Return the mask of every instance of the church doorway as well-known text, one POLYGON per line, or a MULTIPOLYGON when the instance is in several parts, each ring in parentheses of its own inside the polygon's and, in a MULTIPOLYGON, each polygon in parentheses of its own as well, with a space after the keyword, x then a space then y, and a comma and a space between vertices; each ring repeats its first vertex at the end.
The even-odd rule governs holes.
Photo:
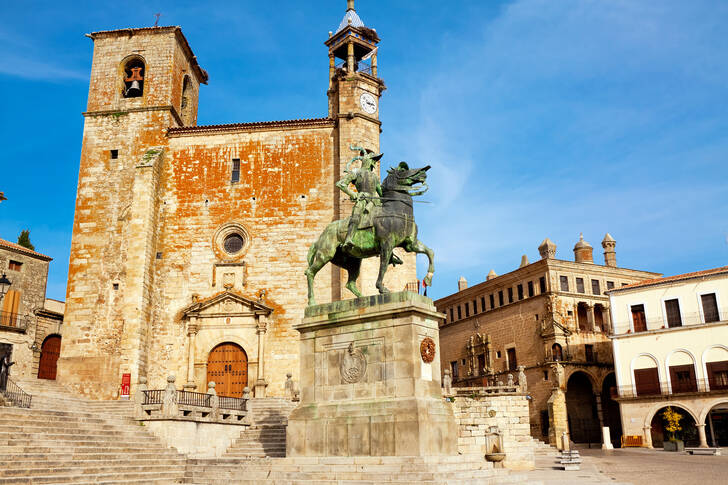
POLYGON ((601 437, 595 396, 590 378, 584 372, 576 372, 572 374, 567 383, 566 402, 569 427, 571 440, 576 443, 600 443, 601 437))
POLYGON ((44 341, 41 347, 41 353, 38 371, 38 378, 43 379, 56 380, 57 362, 60 354, 61 342, 61 335, 49 335, 44 341))
POLYGON ((216 392, 219 396, 236 397, 242 397, 244 387, 248 385, 248 361, 247 356, 243 348, 236 344, 230 342, 226 342, 218 345, 211 351, 208 358, 207 373, 207 382, 215 381, 216 392))

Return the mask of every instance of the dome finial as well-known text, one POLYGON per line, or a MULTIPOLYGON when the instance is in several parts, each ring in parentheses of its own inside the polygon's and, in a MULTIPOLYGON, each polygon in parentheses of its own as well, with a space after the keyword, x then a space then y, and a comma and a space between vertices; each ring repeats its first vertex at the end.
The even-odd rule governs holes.
POLYGON ((354 5, 355 1, 356 0, 347 0, 347 11, 354 11, 355 9, 354 5))

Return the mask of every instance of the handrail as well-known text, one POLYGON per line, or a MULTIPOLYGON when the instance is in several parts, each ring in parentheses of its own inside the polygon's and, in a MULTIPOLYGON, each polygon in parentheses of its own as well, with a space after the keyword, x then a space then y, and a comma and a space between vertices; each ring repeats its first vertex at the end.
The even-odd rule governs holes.
POLYGON ((29 324, 29 319, 28 315, 22 315, 17 313, 11 312, 0 311, 0 328, 5 329, 24 331, 26 330, 29 324))
POLYGON ((210 398, 211 400, 212 395, 203 393, 188 391, 177 391, 178 404, 183 405, 195 406, 202 407, 211 407, 210 398))
POLYGON ((724 307, 718 309, 718 320, 713 320, 709 322, 705 322, 705 315, 700 312, 692 312, 682 313, 680 319, 680 324, 672 327, 668 326, 667 318, 662 316, 646 318, 646 330, 635 330, 627 331, 632 327, 631 320, 622 320, 612 323, 612 327, 615 335, 637 334, 653 330, 658 330, 670 328, 679 328, 689 326, 703 325, 707 323, 714 323, 728 320, 728 308, 724 307), (618 333, 616 329, 621 329, 618 333))
POLYGON ((691 381, 679 384, 674 381, 670 387, 666 382, 655 382, 639 386, 639 388, 630 385, 626 386, 621 386, 617 389, 619 398, 636 398, 660 396, 665 396, 690 393, 706 393, 714 391, 724 391, 728 390, 728 384, 712 379, 697 379, 691 381))
POLYGON ((145 405, 162 404, 165 390, 143 390, 144 396, 144 400, 142 404, 145 405))
POLYGON ((222 409, 233 410, 246 411, 246 400, 241 398, 234 397, 220 396, 219 399, 219 408, 222 409))
POLYGON ((31 406, 32 396, 23 390, 12 380, 8 377, 6 388, 0 392, 6 398, 18 407, 25 408, 30 408, 31 406))

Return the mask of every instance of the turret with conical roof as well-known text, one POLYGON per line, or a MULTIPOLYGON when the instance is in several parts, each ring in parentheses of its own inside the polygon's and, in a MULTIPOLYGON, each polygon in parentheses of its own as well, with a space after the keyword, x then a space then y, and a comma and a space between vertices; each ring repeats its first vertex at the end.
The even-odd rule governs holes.
POLYGON ((584 241, 583 234, 581 232, 579 240, 574 247, 575 261, 582 263, 593 263, 593 248, 588 242, 584 241))
POLYGON ((617 267, 616 256, 616 240, 607 232, 601 244, 604 249, 604 257, 605 265, 612 267, 617 267))

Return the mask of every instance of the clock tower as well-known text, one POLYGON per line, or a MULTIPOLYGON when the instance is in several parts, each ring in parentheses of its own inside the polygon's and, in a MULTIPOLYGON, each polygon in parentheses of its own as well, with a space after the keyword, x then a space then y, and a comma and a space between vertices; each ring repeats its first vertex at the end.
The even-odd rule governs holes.
MULTIPOLYGON (((378 153, 380 149, 379 141, 382 123, 379 118, 379 103, 381 95, 386 88, 384 82, 378 77, 377 54, 380 39, 375 29, 366 26, 355 10, 354 0, 347 0, 347 11, 335 32, 329 32, 329 37, 325 43, 329 54, 329 83, 328 94, 330 118, 338 120, 334 143, 334 173, 337 180, 341 178, 348 161, 356 155, 349 147, 354 146, 366 148, 378 153)), ((416 281, 415 262, 414 254, 396 251, 405 262, 403 266, 387 273, 385 281, 393 291, 401 291, 406 283, 416 281)), ((365 292, 374 287, 378 269, 378 259, 372 258, 363 262, 359 285, 360 289, 365 292)), ((347 217, 351 214, 353 204, 343 192, 334 187, 334 214, 336 219, 347 217)), ((340 282, 336 281, 338 275, 334 272, 334 293, 346 280, 344 275, 340 282)), ((342 296, 334 294, 334 299, 342 296)))

